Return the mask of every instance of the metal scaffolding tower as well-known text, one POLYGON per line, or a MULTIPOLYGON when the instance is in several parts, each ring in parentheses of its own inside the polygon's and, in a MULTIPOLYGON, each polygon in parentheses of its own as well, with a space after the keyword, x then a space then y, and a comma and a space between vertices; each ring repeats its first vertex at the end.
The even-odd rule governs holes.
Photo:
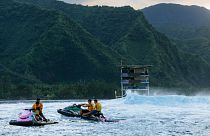
POLYGON ((149 67, 151 67, 151 65, 122 65, 121 63, 121 96, 116 96, 116 98, 122 97, 126 96, 126 92, 127 90, 136 91, 140 92, 141 94, 145 94, 149 95, 149 67))

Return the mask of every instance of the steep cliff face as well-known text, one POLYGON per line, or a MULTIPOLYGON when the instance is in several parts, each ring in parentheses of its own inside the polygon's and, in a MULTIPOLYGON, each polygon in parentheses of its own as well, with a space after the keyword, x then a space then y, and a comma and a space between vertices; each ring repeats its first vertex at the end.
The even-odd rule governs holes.
POLYGON ((21 75, 38 81, 50 83, 74 81, 91 79, 116 80, 116 64, 114 63, 121 59, 117 54, 97 40, 79 25, 63 15, 53 11, 43 10, 37 7, 27 5, 13 2, 14 1, 1 1, 0 4, 0 29, 2 33, 0 35, 1 39, 1 64, 8 68, 10 70, 21 75))
POLYGON ((210 67, 203 60, 198 57, 180 52, 170 41, 166 36, 156 31, 145 19, 141 11, 137 11, 129 7, 114 8, 112 7, 89 7, 77 5, 73 5, 54 0, 14 0, 17 2, 1 2, 2 6, 0 14, 4 12, 8 14, 2 14, 2 19, 0 28, 9 34, 0 36, 5 41, 1 41, 2 56, 1 60, 2 64, 14 72, 24 76, 31 77, 42 82, 53 83, 71 82, 81 80, 99 79, 109 81, 119 81, 116 64, 122 59, 128 64, 150 64, 154 66, 151 69, 151 84, 154 86, 184 86, 188 85, 201 86, 208 86, 210 73, 208 70, 210 67), (14 17, 9 20, 7 18, 14 17))
POLYGON ((201 57, 207 61, 209 64, 210 62, 210 53, 209 55, 210 47, 210 12, 209 10, 202 7, 196 6, 186 6, 175 4, 159 4, 143 9, 142 11, 149 22, 150 23, 159 31, 164 33, 172 39, 173 39, 176 44, 177 47, 185 52, 195 54, 201 57))

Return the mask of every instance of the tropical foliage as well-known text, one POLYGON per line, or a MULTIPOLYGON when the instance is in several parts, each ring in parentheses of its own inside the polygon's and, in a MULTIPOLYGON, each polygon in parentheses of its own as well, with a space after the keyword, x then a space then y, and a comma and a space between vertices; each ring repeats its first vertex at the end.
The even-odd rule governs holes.
POLYGON ((119 69, 120 59, 125 64, 152 64, 151 73, 151 86, 172 87, 186 87, 190 86, 203 87, 208 87, 210 82, 209 78, 210 74, 209 70, 210 66, 198 56, 184 53, 177 49, 166 36, 156 31, 145 19, 141 11, 137 11, 129 7, 114 8, 112 7, 101 7, 97 6, 91 7, 67 4, 56 0, 4 0, 0 2, 0 65, 0 82, 1 94, 0 98, 4 99, 14 99, 33 98, 40 96, 49 99, 88 98, 98 97, 99 98, 114 98, 114 90, 119 90, 120 76, 119 69))

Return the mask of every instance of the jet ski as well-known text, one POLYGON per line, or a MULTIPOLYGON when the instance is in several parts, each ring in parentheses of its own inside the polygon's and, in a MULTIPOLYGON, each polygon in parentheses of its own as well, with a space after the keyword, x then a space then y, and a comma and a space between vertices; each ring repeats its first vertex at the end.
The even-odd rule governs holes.
POLYGON ((104 117, 102 113, 98 113, 94 115, 81 116, 80 113, 81 109, 82 111, 81 105, 79 105, 73 104, 73 105, 66 107, 63 109, 58 109, 57 112, 65 116, 70 117, 78 117, 85 120, 97 121, 104 122, 117 122, 120 120, 112 120, 108 119, 105 117, 104 117))
POLYGON ((31 111, 33 110, 27 109, 23 110, 20 114, 19 112, 19 118, 16 120, 12 120, 8 123, 11 125, 22 126, 42 126, 44 125, 55 124, 59 122, 55 122, 50 120, 42 121, 44 120, 38 120, 35 118, 35 114, 31 111))
POLYGON ((63 109, 58 109, 57 112, 65 116, 72 117, 81 117, 80 114, 81 109, 81 105, 79 105, 73 104, 73 105, 66 107, 63 109))

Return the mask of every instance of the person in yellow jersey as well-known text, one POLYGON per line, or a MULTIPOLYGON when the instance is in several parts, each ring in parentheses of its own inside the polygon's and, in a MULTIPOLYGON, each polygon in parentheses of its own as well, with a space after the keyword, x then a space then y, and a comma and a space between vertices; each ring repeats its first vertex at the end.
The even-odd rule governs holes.
POLYGON ((95 106, 94 110, 91 111, 85 114, 82 115, 84 116, 88 116, 92 115, 96 116, 103 115, 101 112, 102 108, 101 102, 100 104, 96 98, 94 101, 95 106))
POLYGON ((95 108, 96 112, 101 113, 102 108, 101 103, 99 103, 97 99, 94 100, 95 106, 95 108))
POLYGON ((42 112, 43 106, 44 105, 40 102, 40 98, 37 98, 36 102, 35 102, 32 107, 33 113, 34 111, 36 115, 36 119, 39 120, 40 120, 40 116, 42 120, 43 118, 43 121, 47 121, 47 120, 44 116, 42 112))
POLYGON ((89 99, 88 102, 88 104, 79 104, 83 107, 87 107, 87 109, 82 109, 80 112, 80 114, 81 116, 86 114, 92 111, 93 109, 94 111, 94 104, 93 104, 91 99, 89 99))

